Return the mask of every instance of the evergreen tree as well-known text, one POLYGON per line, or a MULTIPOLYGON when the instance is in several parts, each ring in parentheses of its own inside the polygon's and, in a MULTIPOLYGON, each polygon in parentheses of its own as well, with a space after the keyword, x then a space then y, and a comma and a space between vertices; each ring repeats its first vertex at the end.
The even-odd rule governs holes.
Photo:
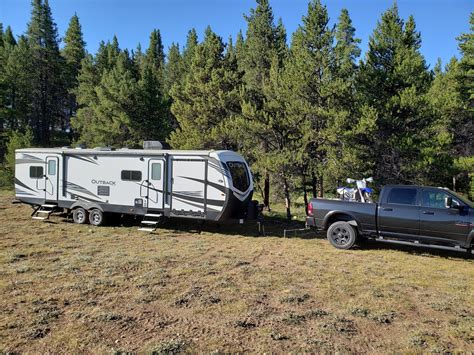
POLYGON ((191 64, 194 54, 195 48, 197 47, 198 43, 198 38, 196 30, 193 27, 188 33, 187 37, 186 44, 183 50, 183 69, 184 73, 186 73, 190 70, 191 64))
POLYGON ((140 78, 137 89, 137 108, 134 131, 136 140, 148 139, 149 140, 165 140, 169 133, 170 129, 168 101, 164 92, 164 55, 160 32, 155 29, 151 34, 150 39, 150 43, 145 55, 142 66, 140 78))
POLYGON ((81 68, 78 75, 78 85, 74 92, 78 106, 77 115, 71 119, 71 125, 74 131, 74 135, 75 141, 88 144, 102 140, 100 137, 96 138, 97 133, 94 129, 94 125, 96 122, 94 108, 98 103, 98 99, 96 89, 100 82, 102 74, 104 73, 99 65, 94 65, 94 59, 91 55, 87 55, 81 62, 81 68))
MULTIPOLYGON (((267 138, 258 132, 259 122, 265 122, 263 106, 265 101, 263 90, 264 82, 269 79, 271 66, 275 53, 281 52, 284 35, 282 24, 278 30, 274 23, 273 13, 268 0, 257 0, 257 5, 255 9, 251 9, 249 15, 244 17, 248 24, 245 41, 242 47, 238 36, 238 49, 239 69, 243 74, 243 89, 241 93, 242 109, 242 121, 236 122, 235 127, 241 132, 236 132, 235 136, 248 137, 247 132, 255 132, 253 139, 240 141, 241 149, 252 162, 254 172, 257 179, 264 182, 262 192, 264 205, 269 209, 270 181, 270 170, 262 164, 258 164, 257 160, 259 155, 269 150, 267 138)), ((283 63, 283 58, 278 58, 279 63, 283 63)))
POLYGON ((32 6, 33 6, 30 22, 28 26, 27 35, 30 51, 31 70, 29 74, 32 88, 30 99, 31 105, 31 109, 28 116, 32 125, 36 142, 42 145, 48 145, 50 142, 50 134, 56 123, 59 122, 63 114, 62 107, 64 86, 61 80, 61 74, 63 62, 59 50, 57 29, 52 17, 48 0, 33 0, 32 6))
POLYGON ((423 111, 426 106, 425 95, 430 83, 430 77, 424 59, 419 50, 420 46, 420 37, 412 17, 408 20, 406 26, 399 15, 396 4, 383 14, 369 41, 369 48, 365 60, 361 63, 360 78, 360 93, 364 107, 370 108, 374 114, 371 118, 374 129, 370 135, 363 134, 361 139, 365 140, 365 147, 364 152, 374 164, 374 175, 379 184, 396 183, 413 183, 420 182, 420 154, 423 138, 421 132, 431 123, 429 118, 423 111))
POLYGON ((332 95, 330 99, 330 106, 336 111, 330 116, 325 132, 326 142, 327 168, 324 173, 326 181, 335 182, 338 186, 350 173, 352 177, 365 176, 366 170, 365 162, 359 158, 359 152, 361 148, 358 143, 356 132, 359 115, 357 111, 356 78, 358 68, 356 61, 360 55, 361 51, 358 45, 361 41, 355 37, 355 31, 347 9, 342 9, 334 33, 336 43, 333 49, 333 61, 330 67, 332 80, 330 84, 332 95))
POLYGON ((171 133, 170 142, 174 149, 200 149, 223 148, 227 147, 226 137, 222 128, 236 113, 234 111, 239 102, 238 85, 233 71, 228 69, 224 54, 224 44, 221 38, 208 28, 203 42, 195 47, 190 68, 181 86, 175 85, 170 89, 173 102, 171 109, 179 124, 179 128, 171 133))
POLYGON ((69 128, 71 117, 77 112, 77 104, 74 92, 75 89, 78 85, 78 79, 77 79, 81 65, 81 61, 85 58, 86 52, 81 27, 78 16, 76 14, 70 19, 69 26, 64 39, 65 45, 62 51, 62 55, 65 60, 64 71, 64 79, 66 91, 67 91, 65 99, 65 109, 67 113, 65 119, 62 125, 63 130, 69 128))
POLYGON ((178 44, 173 43, 169 49, 168 53, 167 60, 165 67, 165 85, 164 83, 165 92, 168 96, 173 85, 180 82, 182 80, 183 74, 182 67, 183 69, 182 58, 178 44))
POLYGON ((308 162, 303 170, 303 179, 307 175, 311 176, 313 194, 315 196, 318 184, 320 196, 323 192, 322 183, 323 172, 326 168, 327 156, 327 130, 330 120, 337 122, 339 111, 333 98, 337 96, 338 87, 332 82, 333 76, 333 31, 328 27, 329 19, 326 7, 318 0, 313 0, 308 5, 308 12, 303 18, 303 23, 294 34, 291 45, 291 56, 287 65, 287 79, 290 85, 286 96, 288 101, 287 114, 293 117, 295 121, 300 120, 302 129, 301 148, 305 154, 304 161, 308 162))
POLYGON ((91 140, 84 143, 99 145, 103 145, 119 147, 123 146, 136 144, 137 142, 134 130, 136 122, 134 122, 134 113, 136 109, 136 99, 135 95, 137 88, 137 84, 130 70, 129 64, 130 60, 126 52, 121 52, 117 58, 117 64, 112 70, 104 72, 100 82, 95 90, 97 94, 97 104, 92 106, 93 113, 91 122, 86 129, 94 131, 89 134, 91 140))

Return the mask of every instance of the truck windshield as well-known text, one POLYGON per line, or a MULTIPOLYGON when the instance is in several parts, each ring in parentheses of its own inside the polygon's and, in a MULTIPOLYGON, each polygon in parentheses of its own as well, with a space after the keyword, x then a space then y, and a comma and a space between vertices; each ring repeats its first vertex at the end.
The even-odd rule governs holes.
POLYGON ((245 163, 236 161, 226 163, 231 175, 232 179, 233 186, 237 189, 243 192, 247 190, 250 184, 248 172, 245 163))

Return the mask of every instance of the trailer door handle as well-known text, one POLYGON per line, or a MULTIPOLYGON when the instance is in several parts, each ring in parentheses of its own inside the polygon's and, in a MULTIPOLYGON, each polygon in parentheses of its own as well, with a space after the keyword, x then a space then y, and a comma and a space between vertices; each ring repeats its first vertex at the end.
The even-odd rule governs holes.
POLYGON ((393 209, 391 208, 383 208, 383 211, 393 211, 393 209))
POLYGON ((423 214, 428 215, 434 215, 434 212, 427 211, 423 211, 423 214))

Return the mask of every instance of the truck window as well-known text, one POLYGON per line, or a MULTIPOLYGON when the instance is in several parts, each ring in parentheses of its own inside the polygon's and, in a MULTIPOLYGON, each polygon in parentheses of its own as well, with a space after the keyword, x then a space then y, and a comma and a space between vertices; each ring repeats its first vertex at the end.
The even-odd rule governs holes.
POLYGON ((121 173, 121 179, 125 181, 141 181, 142 179, 142 175, 141 171, 135 171, 123 170, 121 173))
POLYGON ((413 188, 392 188, 389 194, 387 199, 387 203, 392 204, 393 204, 416 205, 416 201, 417 189, 413 188))
POLYGON ((241 162, 235 162, 228 162, 226 163, 231 175, 232 179, 233 186, 237 189, 243 192, 247 190, 250 184, 249 177, 245 163, 241 162))
MULTIPOLYGON (((445 203, 445 198, 447 197, 451 197, 451 195, 443 191, 431 190, 424 190, 422 194, 422 205, 423 207, 434 208, 446 208, 445 203)), ((458 206, 460 205, 459 201, 453 198, 453 205, 458 206)))

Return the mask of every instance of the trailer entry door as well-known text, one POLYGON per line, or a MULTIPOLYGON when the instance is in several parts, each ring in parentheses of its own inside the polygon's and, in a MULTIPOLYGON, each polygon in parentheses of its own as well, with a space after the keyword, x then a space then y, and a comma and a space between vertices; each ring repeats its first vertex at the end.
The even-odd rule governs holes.
POLYGON ((59 161, 58 157, 51 156, 46 158, 46 162, 44 178, 45 180, 45 200, 52 200, 57 201, 58 199, 59 172, 58 167, 59 169, 59 161))
POLYGON ((148 165, 148 186, 147 197, 148 203, 147 205, 149 209, 164 209, 163 201, 164 203, 164 183, 166 175, 165 174, 165 165, 163 159, 150 159, 148 165))

